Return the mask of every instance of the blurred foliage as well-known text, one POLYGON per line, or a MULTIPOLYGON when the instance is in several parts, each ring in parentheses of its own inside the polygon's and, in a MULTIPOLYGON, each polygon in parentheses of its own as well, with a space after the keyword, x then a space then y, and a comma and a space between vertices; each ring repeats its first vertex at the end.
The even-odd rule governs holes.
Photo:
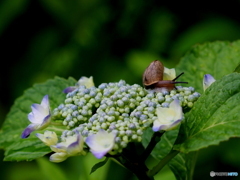
MULTIPOLYGON (((1 55, 2 64, 0 82, 1 86, 0 113, 0 125, 3 122, 14 100, 22 94, 24 90, 30 87, 35 83, 43 82, 55 76, 67 78, 71 76, 77 79, 83 76, 93 76, 96 85, 105 82, 118 81, 123 78, 129 84, 137 83, 141 85, 141 75, 150 62, 156 59, 160 60, 169 68, 175 67, 179 60, 193 44, 209 41, 222 40, 230 41, 240 39, 240 18, 239 14, 240 2, 236 0, 225 2, 194 1, 187 4, 181 1, 177 2, 146 1, 132 0, 115 1, 79 0, 66 1, 62 0, 37 0, 33 1, 27 0, 1 0, 0 5, 0 33, 1 55)), ((194 179, 210 178, 210 171, 240 171, 240 158, 234 156, 240 147, 238 139, 232 139, 215 147, 211 147, 200 151, 194 179)), ((3 172, 2 177, 7 180, 48 179, 41 168, 42 162, 32 161, 34 162, 1 162, 0 166, 3 172)), ((90 179, 94 179, 94 175, 88 176, 91 168, 86 163, 93 165, 93 158, 80 160, 72 158, 65 163, 58 164, 71 179, 78 179, 80 172, 90 179), (76 167, 70 167, 70 163, 76 163, 76 167), (85 168, 79 170, 80 166, 85 168)), ((107 166, 106 169, 99 169, 100 173, 109 172, 107 177, 103 175, 97 177, 109 180, 116 170, 121 174, 120 179, 130 179, 131 174, 111 161, 111 166, 107 166)), ((174 179, 172 173, 167 169, 161 172, 166 179, 174 179)))

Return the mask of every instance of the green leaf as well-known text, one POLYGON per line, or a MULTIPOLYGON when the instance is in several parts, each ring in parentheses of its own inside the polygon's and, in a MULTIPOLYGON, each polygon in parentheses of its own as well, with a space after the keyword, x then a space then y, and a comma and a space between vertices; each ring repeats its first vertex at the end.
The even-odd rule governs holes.
MULTIPOLYGON (((203 92, 202 86, 202 82, 204 74, 209 74, 213 75, 216 79, 220 79, 225 75, 233 72, 236 67, 239 63, 240 49, 240 41, 236 41, 232 43, 228 42, 222 42, 218 41, 220 42, 208 43, 201 45, 197 45, 190 50, 181 60, 179 64, 175 69, 179 72, 185 72, 184 76, 182 76, 180 81, 187 81, 189 85, 194 87, 199 92, 203 92)), ((181 125, 180 134, 178 137, 178 144, 187 139, 189 135, 189 131, 194 130, 193 128, 200 127, 197 123, 202 122, 202 127, 205 121, 200 120, 202 116, 203 117, 211 110, 205 108, 213 108, 217 104, 221 107, 221 103, 214 103, 217 99, 222 100, 215 92, 212 92, 211 99, 205 100, 207 99, 201 100, 205 103, 204 105, 205 109, 200 112, 201 108, 197 105, 201 103, 200 99, 207 95, 203 95, 194 106, 194 107, 189 113, 185 113, 186 122, 181 125), (191 127, 187 122, 193 123, 197 113, 199 120, 194 125, 197 127, 191 127), (192 114, 192 110, 196 112, 196 114, 192 114)), ((168 164, 171 169, 174 173, 177 179, 192 179, 193 169, 195 164, 196 156, 195 152, 183 154, 192 151, 187 151, 188 147, 182 146, 186 148, 183 150, 179 148, 178 149, 176 144, 174 147, 177 150, 181 150, 183 153, 180 153, 169 162, 168 164)), ((152 154, 156 159, 161 160, 171 149, 177 136, 177 132, 171 131, 166 133, 162 136, 162 140, 158 143, 152 154)), ((201 138, 193 140, 196 146, 201 146, 201 138)), ((216 144, 220 142, 220 140, 211 140, 215 138, 213 134, 212 139, 208 141, 211 143, 216 142, 216 144)), ((221 86, 225 87, 226 81, 220 85, 215 89, 222 89, 221 86)), ((209 138, 211 137, 211 133, 205 135, 209 138)), ((226 92, 231 91, 230 86, 226 92)), ((223 127, 223 130, 225 131, 228 129, 223 127)), ((209 145, 203 145, 204 148, 209 145)), ((228 114, 226 117, 230 117, 228 114)), ((228 81, 231 82, 230 78, 228 81)), ((210 90, 208 89, 206 93, 210 90)))
POLYGON ((231 19, 224 18, 220 17, 213 17, 209 16, 208 18, 205 18, 201 21, 190 27, 178 36, 179 38, 176 39, 173 44, 171 54, 174 58, 178 58, 180 56, 185 52, 188 51, 191 46, 197 43, 203 43, 213 39, 224 40, 224 39, 229 40, 235 40, 239 38, 239 36, 237 32, 239 32, 240 28, 240 27, 236 22, 231 19))
POLYGON ((0 6, 0 13, 1 11, 0 18, 0 22, 1 20, 0 27, 0 34, 4 33, 3 32, 9 25, 14 19, 17 16, 22 13, 25 9, 25 8, 28 4, 28 0, 12 0, 11 2, 7 0, 2 0, 0 6))
POLYGON ((179 154, 175 156, 168 164, 168 165, 174 174, 176 178, 176 179, 181 180, 182 180, 186 179, 187 175, 186 158, 185 154, 183 153, 177 153, 179 154))
POLYGON ((235 68, 234 72, 236 72, 240 73, 240 64, 235 68))
POLYGON ((169 165, 170 169, 174 172, 176 179, 181 180, 190 180, 193 178, 194 168, 196 163, 197 157, 197 152, 192 152, 187 154, 183 153, 180 153, 170 161, 168 165, 169 165))
POLYGON ((174 147, 175 149, 180 151, 186 153, 199 150, 199 149, 207 147, 211 145, 216 145, 223 141, 227 140, 232 137, 240 137, 240 73, 233 73, 223 77, 223 78, 214 82, 205 92, 198 100, 190 112, 186 114, 185 118, 185 122, 181 126, 180 133, 174 147))
POLYGON ((203 76, 206 74, 211 74, 215 79, 219 79, 228 74, 232 73, 237 66, 240 62, 240 40, 232 42, 223 42, 219 41, 195 46, 189 51, 186 54, 181 60, 179 64, 175 67, 178 73, 185 72, 185 74, 180 78, 180 81, 184 81, 188 82, 190 86, 194 87, 199 93, 203 92, 202 84, 203 76))
MULTIPOLYGON (((225 114, 223 113, 227 108, 234 100, 228 92, 232 92, 231 86, 238 86, 233 83, 231 77, 220 84, 216 87, 215 87, 219 82, 217 81, 202 95, 189 113, 185 113, 185 121, 181 126, 177 140, 174 146, 174 149, 182 151, 184 153, 180 153, 168 164, 178 179, 186 178, 191 180, 196 158, 196 152, 191 152, 210 145, 217 144, 221 141, 232 137, 239 128, 235 127, 235 130, 230 128, 231 124, 238 125, 230 120, 234 115, 231 111, 225 114), (230 104, 226 104, 222 98, 228 95, 231 100, 227 101, 230 104), (220 117, 230 118, 228 122, 227 124, 220 124, 226 121, 220 117), (213 88, 214 86, 216 90, 209 90, 213 88), (211 127, 211 125, 218 125, 216 126, 211 127), (216 134, 212 134, 212 130, 216 134), (228 84, 228 89, 226 86, 228 84), (222 112, 222 114, 217 114, 222 112), (224 90, 225 95, 223 93, 224 90)), ((194 87, 198 92, 203 93, 202 81, 205 74, 211 74, 216 80, 220 79, 225 75, 233 72, 236 68, 240 61, 239 59, 240 53, 240 40, 233 42, 221 42, 219 41, 200 45, 196 45, 190 50, 186 54, 181 60, 176 69, 178 73, 185 72, 184 76, 180 77, 181 81, 187 81, 189 85, 194 87)), ((230 107, 234 104, 237 106, 237 99, 230 107)))
MULTIPOLYGON (((161 138, 161 139, 156 145, 151 154, 155 158, 160 160, 169 153, 172 148, 172 146, 174 143, 176 139, 179 129, 175 129, 175 130, 165 132, 161 138)), ((144 132, 143 139, 142 144, 143 142, 144 147, 146 147, 152 136, 154 132, 153 131, 151 128, 147 128, 144 132)))
POLYGON ((95 164, 92 168, 90 174, 91 174, 97 170, 99 168, 103 166, 107 163, 108 159, 106 156, 105 160, 95 164))
MULTIPOLYGON (((27 119, 27 115, 31 112, 31 108, 30 108, 33 103, 40 103, 44 95, 48 94, 50 102, 51 109, 55 108, 64 101, 65 95, 62 91, 67 87, 75 84, 77 82, 72 77, 67 80, 62 78, 56 77, 53 79, 49 80, 42 84, 37 84, 32 87, 24 92, 23 96, 19 97, 15 102, 7 116, 2 128, 0 132, 0 148, 5 149, 5 156, 4 161, 11 161, 15 160, 19 161, 24 160, 32 160, 39 157, 43 156, 48 153, 51 152, 50 148, 46 146, 36 137, 34 132, 26 139, 21 139, 21 134, 26 127, 30 124, 29 120, 27 119)), ((42 132, 46 130, 36 131, 37 132, 42 132)))
MULTIPOLYGON (((161 139, 156 145, 151 154, 154 158, 160 161, 170 152, 177 137, 179 130, 179 128, 177 129, 165 132, 161 139)), ((178 153, 168 164, 168 165, 173 172, 176 178, 180 180, 182 179, 186 179, 187 173, 187 169, 186 165, 185 154, 183 153, 178 153)), ((143 137, 143 145, 146 147, 150 139, 153 134, 153 132, 151 128, 149 128, 145 130, 143 137)))
POLYGON ((40 167, 40 169, 48 180, 66 180, 68 179, 59 166, 59 165, 56 164, 49 161, 48 159, 44 158, 40 158, 36 159, 37 162, 40 167))

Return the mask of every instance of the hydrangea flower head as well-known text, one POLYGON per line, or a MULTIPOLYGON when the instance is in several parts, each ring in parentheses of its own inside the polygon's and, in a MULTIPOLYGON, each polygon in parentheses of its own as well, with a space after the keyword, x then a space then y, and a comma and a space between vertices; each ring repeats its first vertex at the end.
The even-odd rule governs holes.
POLYGON ((73 156, 81 155, 85 155, 86 152, 84 151, 83 146, 84 141, 83 138, 77 130, 74 135, 70 136, 67 137, 64 142, 61 142, 55 145, 50 146, 50 147, 55 153, 50 156, 50 161, 55 162, 61 162, 67 159, 68 157, 73 156))
POLYGON ((30 134, 32 132, 36 130, 40 130, 45 128, 49 125, 51 116, 50 112, 49 101, 48 95, 45 95, 42 100, 41 103, 42 104, 34 104, 31 106, 32 112, 31 111, 28 115, 28 118, 31 123, 31 124, 27 126, 27 127, 23 132, 21 137, 23 138, 27 138, 30 134))
POLYGON ((216 81, 212 75, 208 74, 206 74, 205 76, 204 74, 203 83, 203 87, 204 91, 214 82, 216 81))
POLYGON ((72 86, 66 88, 66 90, 65 88, 63 92, 66 93, 72 92, 73 91, 79 87, 79 86, 83 85, 87 88, 90 88, 94 86, 93 78, 92 76, 88 78, 84 76, 82 77, 78 80, 78 81, 75 86, 72 86))
POLYGON ((100 159, 101 158, 109 152, 113 148, 114 144, 114 140, 116 135, 113 133, 109 133, 104 130, 99 130, 99 132, 91 135, 86 138, 86 143, 90 148, 90 150, 96 158, 100 159))
POLYGON ((48 146, 54 145, 57 144, 58 140, 56 133, 52 131, 45 131, 44 134, 37 133, 36 136, 44 143, 48 146))
POLYGON ((180 106, 179 100, 176 99, 170 103, 169 108, 158 107, 156 110, 156 111, 158 118, 153 122, 153 126, 152 128, 154 132, 162 130, 167 131, 171 130, 177 127, 177 125, 181 122, 183 118, 183 114, 181 104, 180 106))

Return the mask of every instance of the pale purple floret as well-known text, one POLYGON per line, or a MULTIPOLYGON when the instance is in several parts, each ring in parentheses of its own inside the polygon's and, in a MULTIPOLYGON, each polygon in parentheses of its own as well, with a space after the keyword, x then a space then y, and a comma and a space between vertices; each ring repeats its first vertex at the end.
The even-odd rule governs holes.
POLYGON ((61 162, 65 160, 69 157, 72 156, 81 155, 85 155, 86 153, 83 148, 84 141, 82 136, 76 131, 74 135, 72 136, 67 137, 65 141, 63 142, 61 142, 55 145, 50 146, 50 147, 55 153, 50 156, 50 161, 55 162, 61 162))
POLYGON ((31 106, 32 112, 31 111, 28 115, 28 118, 31 123, 31 124, 27 126, 25 130, 23 132, 21 136, 23 138, 27 138, 31 133, 32 132, 36 130, 40 130, 45 128, 49 125, 50 121, 51 114, 50 113, 49 100, 48 95, 45 95, 42 100, 41 103, 42 104, 34 104, 31 106))
POLYGON ((161 107, 157 108, 157 110, 156 110, 158 118, 153 122, 153 128, 152 126, 153 131, 162 131, 160 130, 168 131, 173 129, 177 127, 177 126, 183 119, 183 115, 182 108, 180 104, 178 99, 176 99, 170 103, 169 108, 165 108, 161 107))
POLYGON ((109 151, 111 151, 114 146, 114 140, 116 136, 113 132, 111 132, 109 133, 104 130, 99 130, 99 132, 95 134, 93 134, 87 137, 85 141, 86 143, 90 148, 90 150, 95 157, 99 159, 106 155, 109 151))
POLYGON ((165 130, 165 131, 173 129, 173 127, 176 127, 182 120, 183 119, 178 119, 180 120, 175 121, 169 125, 163 125, 163 124, 157 127, 158 126, 155 126, 152 128, 154 132, 158 131, 165 130))
POLYGON ((48 146, 54 145, 57 144, 58 140, 57 134, 55 132, 46 130, 44 133, 45 134, 36 133, 36 136, 44 143, 48 146))
POLYGON ((66 88, 63 90, 63 93, 67 93, 66 94, 75 90, 76 89, 78 88, 75 86, 71 86, 66 88))
POLYGON ((88 78, 84 76, 82 77, 78 80, 78 81, 75 86, 71 86, 64 89, 63 92, 67 94, 68 93, 72 92, 73 91, 81 86, 85 86, 87 88, 93 87, 94 85, 93 78, 92 76, 88 78))
POLYGON ((214 77, 212 75, 208 74, 206 74, 205 76, 204 74, 203 83, 203 87, 204 91, 214 82, 216 81, 214 77))

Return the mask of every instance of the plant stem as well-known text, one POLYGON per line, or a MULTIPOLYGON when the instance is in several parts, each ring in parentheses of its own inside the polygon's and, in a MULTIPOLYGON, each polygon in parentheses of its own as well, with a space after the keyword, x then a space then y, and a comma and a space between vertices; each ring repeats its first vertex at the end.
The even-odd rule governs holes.
POLYGON ((171 150, 168 155, 165 156, 153 169, 148 172, 148 176, 151 177, 158 173, 167 163, 179 153, 179 151, 173 150, 171 150))
POLYGON ((154 178, 153 177, 149 177, 146 172, 136 171, 138 172, 134 172, 134 173, 137 177, 139 180, 154 180, 154 178))
POLYGON ((56 131, 60 131, 61 132, 65 130, 65 127, 63 126, 53 126, 52 124, 46 128, 48 129, 46 130, 56 131))
POLYGON ((160 140, 162 135, 163 135, 165 131, 163 132, 155 132, 152 137, 147 147, 141 156, 142 163, 143 161, 144 163, 149 156, 152 151, 156 145, 160 140))
POLYGON ((134 144, 129 144, 129 148, 124 149, 124 150, 121 154, 121 156, 109 155, 107 156, 114 158, 119 164, 123 166, 134 174, 135 174, 138 179, 141 180, 154 180, 154 178, 147 175, 148 170, 149 170, 145 164, 145 162, 141 160, 141 155, 138 155, 136 152, 136 148, 134 144))
POLYGON ((186 168, 187 166, 187 179, 192 180, 195 167, 197 159, 198 153, 198 151, 194 151, 196 152, 192 152, 188 153, 188 160, 186 161, 187 165, 186 168))
POLYGON ((50 125, 57 126, 63 126, 66 127, 61 123, 63 122, 55 122, 51 121, 50 124, 50 125))

